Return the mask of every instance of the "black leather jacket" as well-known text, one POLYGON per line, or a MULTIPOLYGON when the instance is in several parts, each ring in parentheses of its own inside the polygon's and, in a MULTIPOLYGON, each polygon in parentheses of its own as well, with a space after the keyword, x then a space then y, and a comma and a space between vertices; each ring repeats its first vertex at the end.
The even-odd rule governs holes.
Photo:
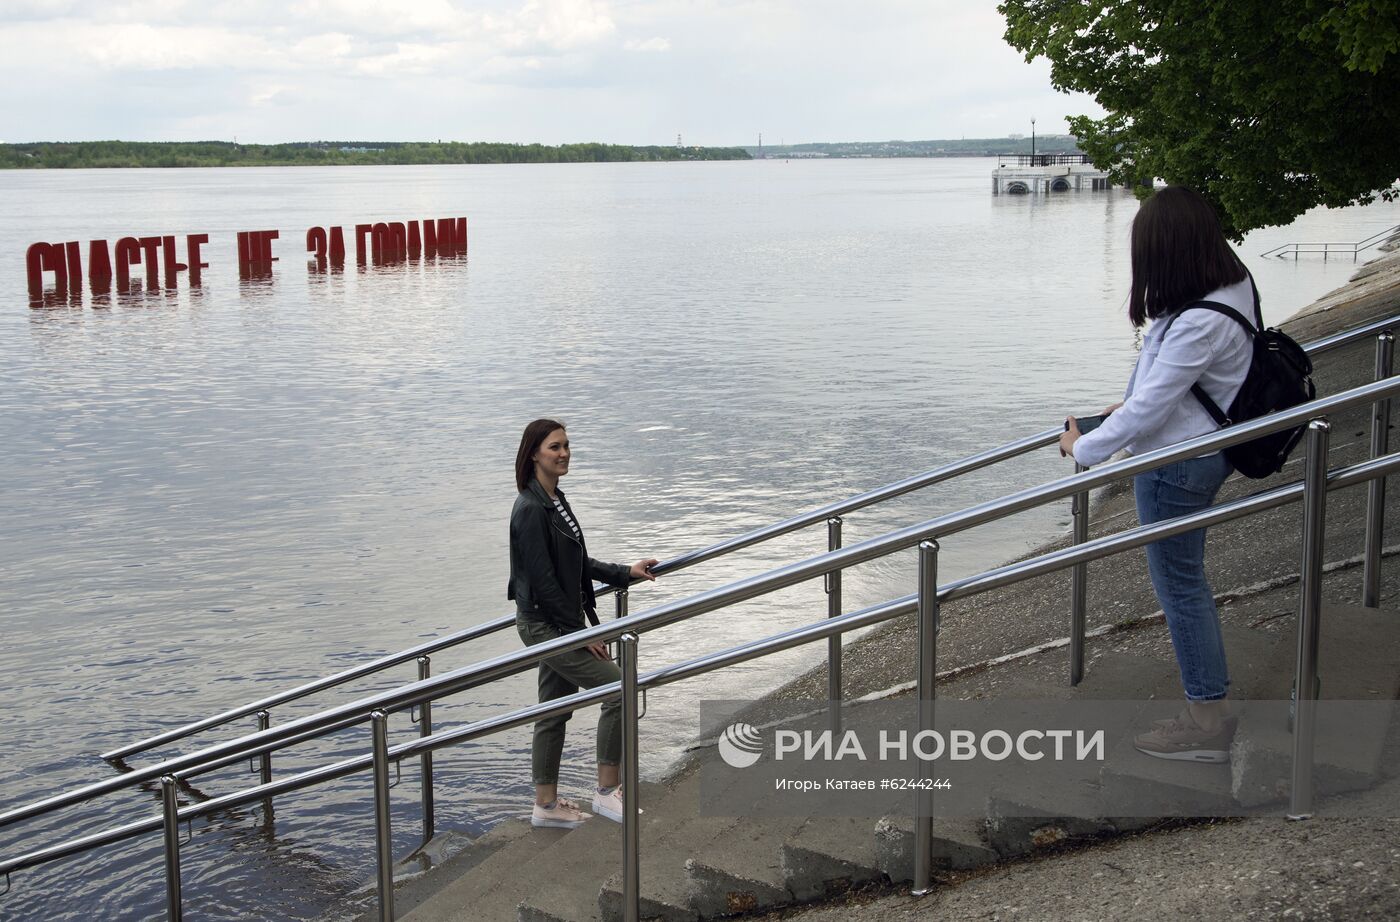
MULTIPOLYGON (((552 500, 537 480, 532 479, 516 500, 510 517, 510 554, 511 574, 506 597, 515 601, 519 615, 550 623, 565 633, 582 629, 586 611, 591 622, 597 623, 594 578, 617 587, 630 584, 630 568, 624 565, 601 562, 588 557, 581 530, 578 538, 555 508, 552 500)), ((574 521, 578 521, 563 492, 556 488, 556 494, 574 521)))

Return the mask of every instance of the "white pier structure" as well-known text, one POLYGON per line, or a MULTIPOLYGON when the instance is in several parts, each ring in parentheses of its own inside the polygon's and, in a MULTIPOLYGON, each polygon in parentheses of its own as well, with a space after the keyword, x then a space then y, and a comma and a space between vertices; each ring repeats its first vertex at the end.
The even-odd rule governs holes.
POLYGON ((1108 190, 1110 186, 1107 172, 1094 167, 1085 154, 1050 153, 1011 155, 1000 158, 999 165, 993 172, 992 187, 993 194, 1046 194, 1055 192, 1108 190))

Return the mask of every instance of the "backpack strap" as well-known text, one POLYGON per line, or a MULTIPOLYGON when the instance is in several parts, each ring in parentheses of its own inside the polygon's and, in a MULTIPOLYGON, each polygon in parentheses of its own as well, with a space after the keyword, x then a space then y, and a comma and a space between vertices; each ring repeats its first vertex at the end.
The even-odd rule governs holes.
MULTIPOLYGON (((1245 329, 1252 337, 1263 330, 1262 323, 1257 327, 1249 322, 1245 317, 1232 307, 1218 302, 1202 300, 1187 304, 1169 318, 1167 327, 1163 333, 1164 340, 1171 323, 1187 310, 1195 308, 1207 309, 1230 317, 1245 329)), ((1256 298, 1256 311, 1258 303, 1256 298)))
POLYGON ((1228 427, 1232 422, 1209 395, 1203 389, 1199 383, 1194 383, 1191 388, 1192 393, 1219 427, 1228 427))
MULTIPOLYGON (((1232 318, 1243 327, 1253 340, 1264 332, 1260 295, 1252 274, 1246 270, 1252 290, 1256 323, 1252 325, 1237 311, 1229 306, 1218 302, 1203 300, 1190 303, 1173 313, 1167 320, 1167 325, 1163 332, 1163 342, 1172 324, 1184 311, 1194 308, 1208 309, 1232 318)), ((1232 422, 1197 381, 1190 390, 1218 426, 1227 427, 1232 422)))
MULTIPOLYGON (((1171 324, 1187 310, 1195 308, 1207 309, 1230 317, 1243 327, 1252 338, 1262 332, 1262 318, 1258 291, 1251 276, 1251 284, 1254 289, 1255 312, 1259 320, 1259 327, 1253 326, 1234 308, 1218 302, 1203 300, 1190 303, 1174 313, 1167 320, 1167 325, 1163 332, 1163 342, 1169 331, 1171 324)), ((1227 415, 1197 382, 1192 385, 1191 392, 1219 427, 1229 426, 1232 422, 1227 415)))
POLYGON ((1262 316, 1261 301, 1259 291, 1251 273, 1246 270, 1250 280, 1254 303, 1254 309, 1256 321, 1256 332, 1263 332, 1265 328, 1262 316))

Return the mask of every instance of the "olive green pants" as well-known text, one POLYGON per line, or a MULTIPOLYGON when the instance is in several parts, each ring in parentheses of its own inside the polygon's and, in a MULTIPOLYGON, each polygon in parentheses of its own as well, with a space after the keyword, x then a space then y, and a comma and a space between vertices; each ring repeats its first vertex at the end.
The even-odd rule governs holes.
MULTIPOLYGON (((548 658, 538 665, 538 696, 541 703, 572 694, 580 690, 620 681, 620 670, 612 660, 598 658, 585 647, 548 658)), ((557 785, 565 735, 565 726, 573 712, 568 712, 535 722, 532 746, 532 775, 534 785, 557 785)), ((621 757, 621 702, 618 698, 601 703, 597 732, 597 762, 604 765, 618 765, 621 757)), ((517 615, 516 627, 524 643, 530 646, 558 638, 562 633, 552 625, 517 615)))

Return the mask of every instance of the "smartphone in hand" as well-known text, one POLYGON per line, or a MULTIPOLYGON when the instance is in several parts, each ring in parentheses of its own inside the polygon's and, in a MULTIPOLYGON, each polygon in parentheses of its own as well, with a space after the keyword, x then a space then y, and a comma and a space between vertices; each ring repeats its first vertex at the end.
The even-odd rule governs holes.
MULTIPOLYGON (((1106 415, 1095 415, 1089 416, 1075 417, 1081 435, 1092 431, 1100 426, 1106 418, 1106 415)), ((1064 425, 1067 432, 1069 428, 1069 423, 1067 419, 1064 425)))

